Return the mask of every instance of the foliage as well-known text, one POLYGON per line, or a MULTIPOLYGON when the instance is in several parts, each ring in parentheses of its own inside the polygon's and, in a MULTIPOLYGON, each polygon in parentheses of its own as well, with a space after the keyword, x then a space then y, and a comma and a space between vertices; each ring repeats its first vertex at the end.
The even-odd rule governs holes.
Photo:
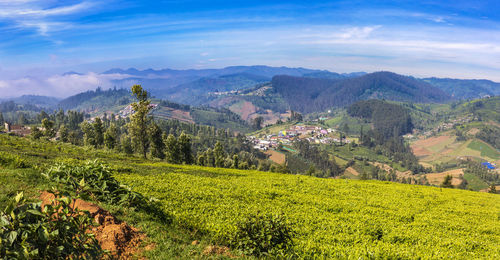
POLYGON ((18 193, 16 197, 9 204, 4 211, 0 212, 0 258, 5 259, 93 259, 101 257, 103 253, 97 241, 89 231, 92 226, 93 221, 88 212, 80 211, 72 206, 72 198, 55 193, 55 203, 45 205, 41 207, 40 203, 27 203, 22 193, 18 193))
POLYGON ((249 217, 282 212, 293 225, 295 233, 293 251, 297 258, 320 259, 369 258, 398 259, 419 258, 498 258, 500 254, 496 242, 500 237, 497 215, 500 210, 500 196, 454 189, 445 189, 377 181, 364 181, 333 179, 323 179, 306 176, 192 166, 173 165, 162 163, 148 163, 130 172, 117 173, 116 178, 124 183, 134 184, 136 191, 159 198, 165 211, 172 213, 176 224, 211 235, 215 244, 233 240, 239 226, 249 217))
POLYGON ((25 168, 29 167, 29 164, 23 159, 18 155, 12 154, 13 153, 0 152, 0 166, 4 167, 15 168, 25 168))
POLYGON ((42 175, 52 182, 62 185, 61 189, 69 193, 74 193, 86 199, 92 199, 112 204, 135 207, 139 207, 146 203, 146 199, 141 194, 132 191, 126 186, 120 184, 112 175, 111 169, 105 165, 95 160, 93 161, 88 161, 83 165, 73 165, 66 163, 59 163, 49 169, 42 175))
POLYGON ((287 219, 285 215, 279 214, 260 214, 256 213, 247 217, 241 222, 237 224, 237 230, 232 243, 234 247, 242 251, 245 255, 264 256, 283 256, 289 253, 293 247, 293 237, 295 233, 291 227, 291 223, 287 219))
POLYGON ((150 100, 148 99, 148 95, 147 91, 142 89, 141 85, 133 85, 132 88, 132 93, 136 98, 138 102, 132 103, 131 105, 134 111, 134 112, 130 117, 130 122, 128 126, 128 129, 132 139, 134 146, 139 153, 143 155, 143 158, 146 158, 150 143, 148 132, 149 124, 150 126, 151 119, 148 115, 152 108, 150 105, 150 100))

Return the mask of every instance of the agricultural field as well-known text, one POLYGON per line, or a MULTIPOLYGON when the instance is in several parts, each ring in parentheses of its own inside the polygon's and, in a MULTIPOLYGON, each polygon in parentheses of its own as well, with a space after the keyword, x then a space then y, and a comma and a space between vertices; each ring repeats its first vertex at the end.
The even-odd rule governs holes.
POLYGON ((498 162, 500 158, 500 152, 497 151, 492 147, 486 143, 478 139, 473 139, 465 141, 457 141, 455 136, 448 132, 443 135, 420 139, 410 144, 415 155, 420 158, 420 162, 432 165, 440 163, 444 163, 457 161, 458 158, 473 158, 482 161, 498 162))
POLYGON ((141 230, 148 236, 144 243, 153 243, 155 247, 143 253, 146 258, 200 258, 232 256, 243 256, 235 251, 221 255, 206 253, 207 249, 217 247, 234 249, 239 228, 249 216, 270 214, 282 217, 283 223, 293 231, 293 246, 287 256, 301 258, 463 258, 500 258, 500 196, 486 193, 375 181, 336 179, 324 179, 307 176, 254 171, 179 165, 150 161, 105 150, 99 150, 43 141, 34 142, 28 139, 0 135, 0 151, 9 163, 1 166, 0 180, 7 189, 0 190, 0 206, 4 207, 6 199, 23 190, 34 200, 39 192, 49 186, 38 174, 58 162, 84 163, 87 158, 97 158, 109 166, 115 179, 144 196, 158 200, 162 211, 173 220, 170 224, 157 222, 152 214, 104 204, 104 208, 141 230), (6 156, 7 151, 15 157, 6 156))
POLYGON ((494 195, 468 191, 399 184, 389 182, 322 179, 312 177, 226 169, 216 169, 191 166, 175 166, 162 163, 136 165, 137 171, 117 174, 116 179, 133 186, 134 190, 159 199, 167 212, 171 212, 180 225, 187 226, 199 231, 212 234, 214 241, 222 242, 233 236, 237 225, 246 215, 260 212, 285 214, 297 233, 294 253, 301 257, 331 257, 419 258, 495 258, 500 257, 500 228, 499 224, 500 198, 494 195), (147 173, 140 171, 143 167, 150 169, 147 173))

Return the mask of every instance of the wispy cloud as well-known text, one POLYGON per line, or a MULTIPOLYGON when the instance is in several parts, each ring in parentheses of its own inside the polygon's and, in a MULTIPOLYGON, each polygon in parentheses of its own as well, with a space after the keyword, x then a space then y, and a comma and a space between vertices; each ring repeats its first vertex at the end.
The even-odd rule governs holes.
POLYGON ((59 19, 69 15, 75 15, 87 11, 96 5, 97 3, 85 1, 70 5, 61 5, 54 7, 48 7, 47 5, 48 1, 30 0, 19 0, 17 1, 0 1, 0 20, 1 20, 13 23, 18 29, 28 29, 33 28, 37 29, 38 34, 44 36, 48 36, 49 32, 56 30, 60 30, 70 28, 71 22, 61 21, 59 19))

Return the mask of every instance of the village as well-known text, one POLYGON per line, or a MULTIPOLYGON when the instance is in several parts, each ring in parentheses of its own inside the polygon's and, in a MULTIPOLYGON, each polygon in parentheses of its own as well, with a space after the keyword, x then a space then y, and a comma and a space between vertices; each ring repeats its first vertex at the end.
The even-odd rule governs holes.
POLYGON ((276 147, 280 144, 291 144, 295 140, 301 139, 309 141, 310 143, 321 144, 339 144, 352 142, 352 140, 346 138, 335 129, 331 128, 324 128, 319 126, 297 125, 291 125, 288 129, 269 134, 263 133, 258 137, 252 135, 247 137, 249 141, 253 144, 255 149, 263 150, 265 151, 276 147), (343 136, 341 140, 339 136, 343 136))

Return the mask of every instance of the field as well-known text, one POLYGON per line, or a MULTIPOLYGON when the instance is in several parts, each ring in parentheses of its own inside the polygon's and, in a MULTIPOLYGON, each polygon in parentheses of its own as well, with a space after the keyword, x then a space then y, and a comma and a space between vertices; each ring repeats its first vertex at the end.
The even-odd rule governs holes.
POLYGON ((31 194, 44 187, 36 176, 38 170, 51 165, 56 161, 83 161, 87 158, 97 158, 113 167, 115 178, 144 195, 158 199, 165 213, 172 217, 173 223, 168 225, 156 222, 151 216, 121 208, 110 209, 128 222, 141 229, 156 246, 145 255, 154 259, 176 258, 204 258, 203 248, 209 245, 226 245, 234 236, 238 224, 251 214, 280 213, 286 216, 291 228, 296 232, 292 256, 299 258, 395 258, 414 259, 423 258, 496 259, 500 257, 500 196, 486 193, 384 182, 337 179, 323 179, 307 176, 254 171, 187 166, 148 161, 110 151, 75 147, 70 145, 45 142, 32 142, 28 140, 0 135, 0 151, 8 151, 19 156, 32 167, 25 169, 10 169, 2 167, 0 173, 0 206, 4 206, 5 199, 21 189, 31 194), (201 240, 201 245, 191 243, 194 239, 201 240))
POLYGON ((215 242, 232 236, 238 222, 247 214, 259 212, 283 212, 289 218, 298 234, 296 240, 296 253, 302 257, 334 257, 417 258, 443 258, 452 256, 456 258, 500 258, 500 228, 499 224, 500 198, 494 195, 467 191, 398 184, 388 182, 322 179, 305 176, 297 176, 250 171, 205 168, 190 166, 175 166, 162 163, 137 165, 151 169, 147 172, 117 174, 119 180, 134 186, 136 190, 159 199, 167 212, 171 212, 180 224, 191 227, 196 230, 213 234, 215 242))
POLYGON ((494 162, 500 162, 500 152, 496 151, 493 147, 478 139, 473 139, 465 141, 457 141, 455 136, 452 135, 448 132, 447 134, 418 140, 412 143, 411 146, 415 155, 420 158, 420 162, 430 165, 434 165, 438 163, 443 163, 457 161, 457 159, 463 157, 474 158, 478 160, 494 162))

